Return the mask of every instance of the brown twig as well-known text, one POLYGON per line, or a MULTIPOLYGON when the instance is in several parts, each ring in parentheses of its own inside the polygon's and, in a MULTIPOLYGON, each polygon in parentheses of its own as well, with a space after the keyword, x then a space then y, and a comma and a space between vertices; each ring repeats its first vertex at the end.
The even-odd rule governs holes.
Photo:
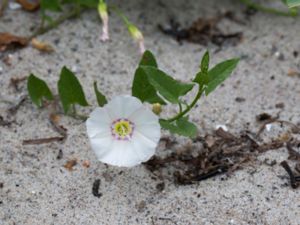
POLYGON ((297 182, 295 178, 295 176, 290 167, 286 161, 282 161, 280 165, 285 169, 288 174, 290 178, 291 187, 295 189, 296 188, 298 187, 297 182))
POLYGON ((25 103, 26 99, 27 99, 27 95, 23 95, 25 96, 22 96, 17 104, 13 106, 8 109, 8 112, 13 115, 17 113, 18 109, 20 108, 23 103, 25 103))
POLYGON ((289 141, 286 146, 289 154, 289 159, 296 160, 300 161, 300 153, 293 149, 291 144, 289 141))
POLYGON ((276 117, 269 120, 264 123, 260 128, 255 137, 258 138, 265 129, 266 127, 266 125, 274 123, 280 123, 288 125, 292 127, 292 129, 291 127, 293 133, 300 133, 300 127, 299 127, 291 122, 289 121, 281 120, 277 119, 279 118, 277 115, 276 117))
POLYGON ((49 138, 45 138, 35 139, 31 139, 23 140, 22 144, 25 145, 32 145, 45 144, 58 141, 62 141, 66 138, 64 137, 51 137, 49 138))

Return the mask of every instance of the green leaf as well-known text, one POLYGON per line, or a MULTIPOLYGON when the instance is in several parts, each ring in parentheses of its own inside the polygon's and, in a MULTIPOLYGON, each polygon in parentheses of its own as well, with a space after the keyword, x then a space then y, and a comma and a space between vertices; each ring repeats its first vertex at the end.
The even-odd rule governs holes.
POLYGON ((140 61, 139 65, 142 66, 140 65, 148 66, 152 66, 156 68, 158 68, 156 60, 153 54, 148 50, 146 50, 143 55, 140 61))
POLYGON ((233 59, 227 60, 218 64, 214 67, 208 71, 208 79, 207 86, 205 89, 206 96, 207 95, 211 93, 211 92, 215 90, 218 85, 219 85, 230 76, 232 72, 236 67, 239 61, 239 59, 235 58, 233 59))
POLYGON ((46 83, 42 80, 36 77, 35 75, 31 74, 28 78, 27 83, 27 87, 29 95, 33 103, 40 107, 42 106, 42 99, 45 98, 49 100, 53 100, 53 96, 49 88, 46 83))
POLYGON ((43 11, 47 10, 55 12, 59 12, 62 11, 61 7, 60 0, 41 0, 40 5, 40 6, 43 11))
POLYGON ((82 106, 88 106, 82 87, 75 75, 70 70, 65 67, 64 66, 61 72, 60 77, 60 78, 58 82, 58 90, 59 94, 63 107, 65 114, 69 111, 70 106, 77 103, 78 104, 82 106))
POLYGON ((200 70, 196 75, 193 81, 194 82, 198 83, 200 87, 202 87, 207 84, 208 80, 208 76, 209 60, 209 53, 210 52, 206 51, 203 56, 201 62, 200 66, 200 70))
POLYGON ((170 102, 173 103, 179 103, 179 97, 184 95, 188 92, 193 88, 194 84, 188 83, 183 83, 176 80, 162 71, 154 67, 148 66, 140 66, 139 68, 146 74, 149 82, 162 96, 170 102))
POLYGON ((177 134, 183 136, 194 138, 197 134, 197 129, 196 125, 190 122, 189 122, 187 117, 183 117, 174 122, 169 122, 166 120, 160 119, 159 121, 162 128, 168 130, 172 133, 177 134))
MULTIPOLYGON (((157 94, 157 93, 154 87, 149 83, 147 75, 141 68, 137 68, 135 72, 132 88, 132 96, 134 96, 138 98, 143 102, 147 102, 152 104, 155 103, 166 104, 157 94)), ((157 65, 156 60, 154 56, 150 51, 146 50, 143 55, 139 65, 150 66, 157 68, 157 65)))
POLYGON ((96 0, 79 0, 80 4, 88 7, 95 8, 98 6, 98 2, 100 1, 96 0))
POLYGON ((288 6, 288 7, 292 8, 293 7, 300 6, 300 0, 286 0, 285 2, 288 6))
POLYGON ((201 62, 201 66, 200 67, 203 74, 204 72, 204 74, 208 72, 209 64, 209 53, 210 52, 206 51, 202 58, 201 62))
POLYGON ((107 100, 105 96, 99 91, 97 87, 97 84, 98 83, 94 82, 94 90, 96 95, 97 101, 99 106, 102 107, 107 103, 107 100))

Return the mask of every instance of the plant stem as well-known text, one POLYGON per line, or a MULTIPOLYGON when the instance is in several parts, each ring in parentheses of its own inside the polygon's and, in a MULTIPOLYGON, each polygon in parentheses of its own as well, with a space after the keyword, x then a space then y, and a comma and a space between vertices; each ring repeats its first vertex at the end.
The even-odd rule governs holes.
POLYGON ((72 108, 74 116, 75 115, 77 115, 77 112, 75 104, 72 104, 72 108))
POLYGON ((70 116, 76 119, 77 119, 85 121, 89 118, 87 116, 76 113, 77 114, 71 114, 70 116))
POLYGON ((256 10, 264 12, 278 15, 283 16, 289 16, 294 17, 298 15, 290 12, 281 11, 273 8, 266 7, 262 5, 255 3, 250 0, 238 0, 243 3, 247 6, 251 8, 256 9, 256 10))
POLYGON ((6 8, 8 4, 8 0, 3 0, 1 5, 0 8, 0 18, 2 16, 4 11, 6 8))
POLYGON ((117 6, 112 5, 111 4, 110 9, 116 13, 123 21, 127 27, 131 24, 125 15, 119 10, 117 6))
POLYGON ((199 87, 198 92, 194 99, 190 105, 188 105, 186 109, 180 112, 175 116, 169 119, 167 119, 168 122, 172 122, 179 119, 189 112, 195 105, 200 98, 203 92, 203 88, 199 87))
POLYGON ((182 110, 182 105, 179 101, 178 106, 179 104, 179 111, 181 114, 182 110))
POLYGON ((60 25, 60 24, 64 22, 64 21, 79 15, 82 11, 82 9, 77 7, 72 10, 59 17, 51 23, 48 25, 44 27, 39 28, 39 29, 30 36, 29 39, 31 39, 39 35, 41 35, 60 25))
POLYGON ((75 104, 72 104, 72 110, 73 112, 68 115, 76 119, 85 120, 83 121, 87 120, 88 117, 84 115, 78 114, 76 108, 75 104))

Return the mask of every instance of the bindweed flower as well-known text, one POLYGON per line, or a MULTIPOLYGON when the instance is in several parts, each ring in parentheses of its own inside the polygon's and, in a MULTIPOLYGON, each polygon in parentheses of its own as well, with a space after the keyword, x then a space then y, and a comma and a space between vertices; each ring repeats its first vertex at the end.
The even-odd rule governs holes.
POLYGON ((130 23, 126 25, 128 26, 127 27, 129 32, 132 37, 138 44, 140 52, 142 55, 145 51, 144 39, 143 35, 139 29, 134 25, 130 23))
POLYGON ((109 18, 108 17, 107 7, 106 3, 102 0, 100 0, 98 6, 98 12, 101 18, 103 24, 102 27, 102 33, 100 38, 102 41, 106 41, 109 40, 109 33, 108 28, 109 30, 108 22, 109 18))
POLYGON ((117 166, 132 167, 146 161, 155 153, 155 149, 160 138, 160 127, 158 117, 151 111, 146 108, 139 99, 131 96, 117 96, 101 108, 99 107, 94 110, 86 122, 88 136, 93 150, 99 160, 105 163, 117 166))

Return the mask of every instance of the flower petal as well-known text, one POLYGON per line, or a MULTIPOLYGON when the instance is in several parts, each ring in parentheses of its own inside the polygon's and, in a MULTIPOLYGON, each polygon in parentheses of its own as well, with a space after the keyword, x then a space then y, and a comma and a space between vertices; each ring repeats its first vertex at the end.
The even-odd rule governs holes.
POLYGON ((120 118, 127 118, 133 113, 142 107, 143 107, 143 105, 140 100, 134 97, 127 95, 123 96, 119 96, 115 97, 105 106, 107 109, 110 115, 114 115, 112 116, 117 119, 120 118))
POLYGON ((121 141, 115 140, 112 145, 110 150, 100 158, 98 159, 101 161, 105 163, 110 164, 115 166, 126 167, 131 167, 141 163, 141 161, 136 153, 132 147, 132 143, 129 141, 121 141))
POLYGON ((134 150, 138 156, 140 163, 146 161, 152 157, 154 155, 157 144, 158 141, 154 141, 146 137, 138 132, 136 132, 132 141, 132 146, 134 150))
POLYGON ((159 126, 159 120, 158 116, 153 113, 153 112, 148 109, 144 107, 142 107, 140 108, 130 115, 128 119, 132 121, 135 125, 140 126, 138 125, 151 124, 158 124, 159 126))
MULTIPOLYGON (((156 145, 160 139, 161 134, 160 125, 158 124, 153 123, 151 124, 145 124, 136 126, 136 133, 138 133, 144 137, 144 138, 149 139, 149 141, 156 143, 154 144, 156 145)), ((141 138, 140 136, 139 138, 141 138)))
POLYGON ((110 133, 105 133, 107 134, 99 134, 95 135, 93 138, 90 138, 90 141, 92 148, 96 155, 99 160, 100 160, 103 155, 110 151, 110 149, 113 143, 113 140, 110 133))
POLYGON ((112 121, 112 120, 107 112, 108 111, 104 108, 97 107, 90 115, 91 116, 87 119, 86 124, 88 136, 91 138, 100 133, 105 133, 109 131, 110 131, 110 125, 112 121))

